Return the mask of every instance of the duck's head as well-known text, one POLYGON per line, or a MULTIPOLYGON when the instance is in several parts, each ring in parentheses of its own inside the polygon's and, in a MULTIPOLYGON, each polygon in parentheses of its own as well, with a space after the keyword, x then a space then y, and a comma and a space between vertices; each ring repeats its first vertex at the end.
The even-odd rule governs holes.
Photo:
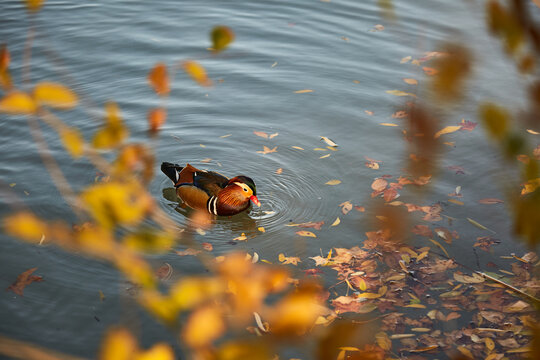
POLYGON ((235 186, 239 189, 236 191, 248 200, 250 200, 256 205, 260 208, 261 205, 256 195, 256 187, 254 181, 249 177, 240 175, 242 176, 237 176, 229 180, 228 186, 235 186))

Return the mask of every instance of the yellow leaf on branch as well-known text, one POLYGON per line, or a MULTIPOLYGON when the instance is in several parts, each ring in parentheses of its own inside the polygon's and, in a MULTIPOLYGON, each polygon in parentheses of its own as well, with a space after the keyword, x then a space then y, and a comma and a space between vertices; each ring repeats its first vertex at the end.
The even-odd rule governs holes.
POLYGON ((46 105, 56 109, 60 109, 65 110, 70 109, 76 106, 78 102, 78 98, 76 94, 62 84, 50 82, 39 82, 34 88, 33 94, 35 102, 39 105, 46 105))
POLYGON ((0 100, 0 113, 15 114, 32 114, 36 112, 37 106, 34 100, 27 94, 19 91, 15 91, 8 94, 0 100))

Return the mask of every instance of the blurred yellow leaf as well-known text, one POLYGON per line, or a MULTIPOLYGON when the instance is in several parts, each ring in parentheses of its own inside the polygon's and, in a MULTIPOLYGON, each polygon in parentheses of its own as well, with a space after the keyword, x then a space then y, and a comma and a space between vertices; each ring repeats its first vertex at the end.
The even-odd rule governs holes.
POLYGON ((303 231, 297 231, 296 234, 301 236, 308 237, 317 237, 314 233, 310 231, 306 231, 302 230, 303 231))
POLYGON ((332 226, 336 226, 340 224, 340 222, 341 222, 339 217, 337 217, 335 221, 330 225, 332 226))
POLYGON ((190 277, 185 277, 173 285, 170 292, 172 298, 180 310, 187 310, 192 308, 197 305, 210 299, 214 299, 225 291, 227 284, 223 283, 221 279, 209 277, 208 278, 190 277))
POLYGON ((434 134, 434 138, 438 138, 442 135, 450 133, 452 133, 461 129, 461 126, 459 125, 457 126, 448 126, 446 127, 434 134))
POLYGON ((187 74, 197 83, 202 86, 212 86, 212 81, 208 77, 206 71, 202 65, 195 61, 185 61, 182 63, 182 67, 187 74))
POLYGON ((28 10, 33 11, 38 11, 41 7, 43 3, 46 0, 25 0, 26 5, 28 10))
POLYGON ((119 248, 113 253, 114 259, 114 263, 119 270, 126 276, 128 280, 144 288, 150 289, 155 288, 156 280, 153 270, 147 262, 133 253, 129 250, 123 248, 119 248))
POLYGON ((13 215, 9 215, 4 218, 4 228, 7 233, 13 236, 15 236, 27 241, 35 242, 37 243, 43 234, 47 232, 48 227, 46 223, 30 212, 20 212, 13 215))
POLYGON ((266 231, 264 227, 263 228, 262 226, 257 228, 258 230, 259 231, 263 233, 266 231))
POLYGON ((233 30, 226 26, 217 26, 213 28, 211 33, 212 49, 215 51, 220 51, 225 49, 230 43, 234 41, 235 37, 233 30))
POLYGON ((300 150, 304 150, 304 148, 297 146, 292 146, 292 148, 300 150))
POLYGON ((304 89, 295 91, 293 92, 299 94, 306 93, 310 93, 314 91, 310 89, 304 89))
POLYGON ((120 328, 120 329, 109 330, 101 346, 99 360, 132 360, 137 350, 137 345, 136 340, 132 334, 128 330, 120 328))
POLYGON ((385 126, 394 127, 398 126, 397 124, 393 123, 380 123, 380 125, 385 126))
POLYGON ((196 309, 190 316, 185 324, 183 331, 182 336, 187 345, 193 348, 199 348, 207 346, 212 343, 215 339, 219 338, 225 330, 225 324, 223 320, 221 310, 216 306, 207 306, 196 309))
POLYGON ((341 183, 341 181, 336 179, 333 179, 328 181, 324 184, 329 185, 337 185, 341 183))
POLYGON ((134 182, 117 182, 101 183, 89 187, 82 193, 81 197, 87 208, 93 217, 101 224, 105 227, 109 228, 119 224, 132 225, 139 223, 151 208, 153 203, 151 197, 138 185, 134 182))
POLYGON ((120 113, 119 107, 114 103, 107 103, 105 108, 106 112, 105 122, 105 126, 96 133, 93 139, 93 146, 99 149, 112 148, 120 145, 129 134, 128 129, 124 125, 120 113))
POLYGON ((375 337, 377 343, 383 350, 388 351, 391 349, 392 345, 392 343, 388 336, 385 332, 380 332, 376 334, 375 337))
POLYGON ((111 231, 99 226, 87 223, 77 229, 74 235, 75 240, 80 249, 77 250, 82 250, 89 254, 101 257, 108 258, 115 252, 115 244, 113 235, 111 231))
POLYGON ((157 63, 154 67, 149 73, 147 78, 150 85, 158 95, 167 95, 170 91, 169 79, 166 65, 163 63, 157 63))
POLYGON ((36 103, 40 105, 46 105, 56 109, 61 109, 65 110, 70 109, 76 106, 78 102, 78 98, 76 94, 62 84, 49 82, 39 82, 34 88, 33 96, 36 103))
POLYGON ((33 99, 27 94, 23 92, 17 91, 13 91, 1 99, 0 100, 0 112, 11 114, 32 114, 36 112, 37 106, 33 99))
POLYGON ((169 344, 159 343, 154 345, 146 351, 142 351, 137 354, 132 360, 174 360, 175 358, 173 350, 169 344))
POLYGON ((65 147, 68 151, 72 157, 77 158, 83 155, 84 149, 84 141, 81 134, 77 129, 69 128, 65 128, 60 131, 60 136, 65 147))
POLYGON ((170 250, 174 244, 175 240, 171 233, 163 232, 159 232, 150 228, 146 228, 135 232, 131 232, 126 235, 123 240, 124 245, 133 250, 143 252, 165 252, 170 250))

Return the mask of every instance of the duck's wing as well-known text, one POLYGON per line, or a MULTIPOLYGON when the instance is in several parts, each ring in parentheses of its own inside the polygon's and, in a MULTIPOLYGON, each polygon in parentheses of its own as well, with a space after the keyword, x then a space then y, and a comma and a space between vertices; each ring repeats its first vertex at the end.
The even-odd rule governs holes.
POLYGON ((212 196, 216 196, 228 183, 229 179, 221 174, 213 171, 196 171, 193 175, 193 184, 197 187, 205 191, 208 195, 212 196))

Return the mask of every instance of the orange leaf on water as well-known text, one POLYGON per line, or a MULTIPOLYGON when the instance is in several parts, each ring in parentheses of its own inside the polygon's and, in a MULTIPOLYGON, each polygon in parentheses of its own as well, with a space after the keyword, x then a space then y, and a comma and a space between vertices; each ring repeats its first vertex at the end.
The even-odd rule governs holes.
POLYGON ((371 184, 371 188, 376 191, 382 191, 387 187, 388 183, 388 181, 382 178, 378 178, 371 184))
POLYGON ((184 71, 197 83, 202 86, 212 86, 212 81, 208 77, 206 71, 202 65, 195 61, 184 61, 182 64, 184 71))
POLYGON ((1 99, 0 100, 0 112, 10 114, 32 114, 36 112, 37 106, 34 100, 27 94, 19 91, 15 91, 10 93, 1 99))
POLYGON ((504 203, 504 201, 496 198, 484 198, 486 199, 482 199, 478 200, 479 203, 484 204, 491 204, 504 203))
POLYGON ((417 85, 418 83, 419 82, 415 79, 409 78, 404 78, 403 81, 408 84, 413 85, 417 85))
POLYGON ((10 60, 10 54, 5 44, 3 44, 1 49, 0 50, 0 72, 4 71, 5 69, 6 71, 9 66, 10 60))
POLYGON ((154 67, 149 73, 147 78, 150 85, 158 95, 167 95, 170 91, 169 80, 167 68, 164 63, 157 63, 154 67))
POLYGON ((217 26, 213 28, 211 33, 212 49, 215 51, 220 51, 225 49, 230 43, 234 41, 235 37, 233 30, 226 26, 217 26))
POLYGON ((165 109, 161 108, 157 108, 150 110, 147 117, 150 130, 154 132, 160 129, 162 125, 166 122, 167 115, 167 111, 165 109))
POLYGON ((297 94, 306 93, 310 93, 314 91, 310 89, 302 89, 304 90, 299 90, 293 92, 295 93, 299 93, 297 94))
POLYGON ((438 70, 430 67, 422 67, 423 70, 426 75, 431 76, 436 75, 438 72, 438 70))
POLYGON ((253 133, 257 136, 262 137, 268 139, 269 136, 268 135, 266 132, 258 131, 253 131, 253 133))
POLYGON ((346 214, 351 211, 353 206, 351 202, 349 201, 347 201, 340 204, 339 205, 343 214, 346 214))
POLYGON ((26 286, 33 282, 39 282, 44 281, 41 276, 31 275, 38 268, 36 267, 27 270, 19 275, 14 283, 10 285, 7 289, 12 291, 19 296, 23 296, 23 291, 26 286))
POLYGON ((35 86, 33 94, 35 102, 40 105, 47 105, 54 108, 67 110, 76 106, 78 102, 78 98, 76 94, 62 84, 50 82, 40 82, 35 86))
POLYGON ((265 146, 263 146, 263 151, 257 151, 257 153, 267 154, 277 152, 277 146, 271 149, 269 147, 265 146))

